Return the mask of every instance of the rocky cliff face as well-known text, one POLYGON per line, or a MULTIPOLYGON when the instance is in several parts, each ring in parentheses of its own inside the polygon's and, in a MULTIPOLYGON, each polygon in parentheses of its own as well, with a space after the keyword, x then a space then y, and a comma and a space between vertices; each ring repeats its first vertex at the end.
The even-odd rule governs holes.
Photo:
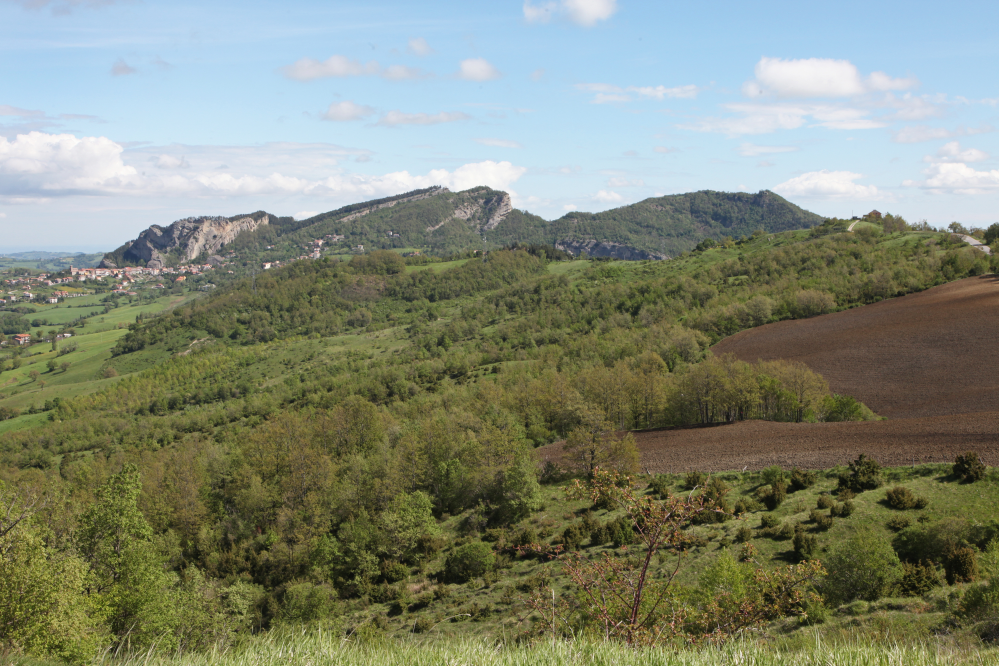
MULTIPOLYGON (((501 223, 513 209, 509 194, 502 192, 483 198, 480 192, 473 191, 456 201, 453 217, 464 221, 480 232, 491 230, 501 223)), ((427 232, 435 231, 450 220, 445 219, 438 224, 427 228, 427 232)))
MULTIPOLYGON (((190 261, 204 253, 214 253, 244 232, 252 231, 270 222, 269 216, 265 214, 258 217, 227 218, 221 217, 195 217, 179 220, 164 228, 153 224, 126 247, 122 255, 127 262, 138 263, 142 262, 151 268, 161 268, 166 265, 166 255, 174 255, 181 263, 190 261)), ((104 267, 114 267, 112 261, 107 256, 100 265, 104 267)))
POLYGON ((556 248, 577 256, 583 252, 592 257, 607 257, 631 261, 644 260, 665 260, 671 258, 664 254, 656 252, 643 250, 611 242, 600 242, 593 240, 564 240, 556 243, 556 248))

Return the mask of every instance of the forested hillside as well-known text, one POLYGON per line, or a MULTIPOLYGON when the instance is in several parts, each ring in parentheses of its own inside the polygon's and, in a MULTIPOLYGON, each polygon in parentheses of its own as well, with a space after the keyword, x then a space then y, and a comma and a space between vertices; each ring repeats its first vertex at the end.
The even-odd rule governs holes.
MULTIPOLYGON (((444 188, 431 188, 352 205, 304 220, 267 216, 271 223, 243 232, 225 245, 225 251, 241 265, 288 260, 299 256, 321 239, 323 252, 335 254, 357 253, 357 248, 410 250, 441 257, 469 251, 501 248, 516 243, 563 247, 578 255, 586 244, 603 243, 600 254, 614 258, 661 258, 675 256, 694 247, 704 239, 740 238, 761 231, 765 233, 812 228, 823 220, 767 190, 756 194, 705 191, 660 197, 597 214, 573 212, 552 222, 512 206, 509 194, 484 187, 454 193, 444 188)), ((135 265, 131 241, 105 256, 106 261, 115 265, 135 265)), ((226 220, 266 215, 260 211, 249 216, 235 216, 226 220)))
MULTIPOLYGON (((909 482, 942 512, 900 528, 897 549, 886 536, 860 541, 892 554, 891 579, 873 598, 901 590, 904 559, 911 584, 926 592, 940 588, 937 565, 962 586, 961 558, 985 558, 993 535, 985 509, 943 510, 953 498, 995 492, 994 482, 946 485, 865 465, 821 475, 790 470, 719 477, 602 477, 596 468, 634 475, 642 472, 631 429, 713 425, 748 419, 824 422, 877 418, 853 397, 833 394, 824 379, 803 364, 778 361, 750 364, 706 351, 713 342, 745 328, 863 305, 993 269, 987 256, 943 234, 868 230, 851 234, 836 220, 807 231, 761 232, 664 262, 569 261, 552 247, 526 246, 433 264, 388 251, 300 262, 241 279, 129 327, 100 369, 101 388, 38 406, 48 421, 7 413, 0 452, 0 642, 14 650, 81 661, 100 650, 198 650, 233 644, 249 633, 308 625, 371 636, 429 631, 441 623, 457 632, 600 632, 599 613, 571 603, 580 587, 566 558, 586 543, 615 567, 631 567, 627 549, 656 554, 655 584, 674 585, 663 567, 675 557, 694 557, 701 564, 677 580, 664 609, 694 609, 671 624, 677 644, 713 640, 790 616, 806 618, 853 601, 848 551, 830 550, 831 584, 822 579, 821 549, 849 539, 857 523, 882 527, 889 513, 865 484, 874 476, 909 482), (656 497, 681 504, 672 542, 647 541, 640 511, 659 511, 656 497), (566 625, 516 624, 557 590, 566 625), (917 548, 920 532, 948 530, 954 547, 917 548), (798 490, 796 502, 820 507, 807 524, 792 518, 788 493, 798 490), (541 465, 535 449, 558 441, 563 455, 541 465), (737 532, 736 514, 759 523, 759 532, 737 532), (752 540, 755 550, 735 555, 727 547, 752 540), (573 490, 567 480, 597 481, 596 486, 573 490), (739 622, 718 623, 743 607, 739 622)), ((430 210, 445 214, 463 194, 443 193, 377 210, 349 222, 416 230, 430 210)), ((747 222, 736 201, 705 211, 728 236, 747 222)), ((265 227, 253 232, 255 244, 283 237, 265 227)), ((965 622, 945 601, 945 618, 965 622)), ((661 627, 665 616, 650 613, 649 626, 661 627)))

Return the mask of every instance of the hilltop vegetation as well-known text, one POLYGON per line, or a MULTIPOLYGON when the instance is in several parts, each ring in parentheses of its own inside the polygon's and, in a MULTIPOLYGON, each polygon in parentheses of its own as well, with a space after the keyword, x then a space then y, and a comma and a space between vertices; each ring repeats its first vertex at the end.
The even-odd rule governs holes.
MULTIPOLYGON (((604 253, 621 258, 636 253, 651 256, 674 256, 694 248, 703 239, 741 238, 759 230, 768 233, 815 227, 823 218, 800 208, 768 190, 755 194, 706 191, 660 197, 596 214, 574 212, 553 221, 513 208, 508 193, 481 187, 455 193, 443 188, 431 188, 352 205, 304 220, 267 215, 269 223, 243 232, 225 244, 225 252, 245 263, 288 261, 323 239, 327 253, 351 254, 356 247, 418 251, 431 256, 448 256, 479 249, 496 249, 515 244, 558 246, 577 248, 590 241, 604 243, 604 253)), ((115 266, 135 265, 131 241, 104 257, 115 266)), ((267 214, 259 211, 251 215, 226 218, 227 222, 245 218, 259 219, 267 214)), ((185 251, 179 247, 167 259, 175 262, 185 251)))
MULTIPOLYGON (((591 498, 569 489, 568 479, 598 477, 596 467, 634 475, 641 471, 631 429, 725 423, 751 418, 814 422, 874 418, 862 403, 832 394, 823 378, 800 363, 749 364, 708 353, 710 344, 741 329, 858 306, 991 270, 988 257, 943 235, 926 232, 845 233, 835 220, 809 230, 762 233, 700 249, 668 262, 569 261, 549 246, 500 250, 436 265, 385 250, 351 258, 304 261, 230 283, 155 316, 136 316, 92 371, 100 380, 8 420, 0 449, 0 495, 21 523, 0 523, 1 641, 19 651, 80 661, 104 647, 197 651, 236 643, 250 633, 306 625, 374 640, 387 634, 455 633, 600 636, 600 610, 581 603, 560 550, 631 572, 644 522, 609 487, 591 498), (566 622, 552 628, 541 617, 520 625, 532 594, 547 600, 554 591, 566 622), (557 442, 565 454, 539 466, 535 448, 557 442)), ((666 609, 691 608, 670 638, 676 645, 718 639, 755 626, 777 634, 825 618, 827 631, 878 632, 885 622, 915 640, 945 629, 968 641, 992 627, 996 527, 990 513, 998 489, 994 472, 968 461, 965 483, 943 466, 881 471, 860 459, 855 466, 822 472, 774 469, 712 476, 665 475, 621 480, 637 503, 692 496, 697 505, 653 563, 653 578, 669 592, 668 603, 633 628, 632 636, 661 626, 666 609), (880 578, 866 587, 841 582, 877 561, 880 578), (855 564, 842 543, 873 544, 871 559, 855 564), (690 562, 675 581, 666 581, 666 565, 679 556, 690 562), (744 620, 715 631, 720 616, 749 607, 744 620), (897 509, 880 485, 906 486, 891 496, 922 509, 897 509)), ((415 203, 438 206, 449 194, 436 194, 415 203)))

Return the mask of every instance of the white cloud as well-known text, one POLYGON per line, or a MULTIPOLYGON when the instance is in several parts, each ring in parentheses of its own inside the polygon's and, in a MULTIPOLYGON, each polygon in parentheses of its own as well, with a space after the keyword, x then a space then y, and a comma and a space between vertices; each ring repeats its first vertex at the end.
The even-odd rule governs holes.
POLYGON ((531 80, 536 82, 541 80, 544 78, 546 71, 544 68, 538 68, 532 72, 530 76, 531 80))
POLYGON ((384 79, 396 81, 418 79, 423 78, 427 78, 429 75, 419 68, 413 68, 401 65, 391 65, 382 70, 380 74, 384 79))
POLYGON ((607 183, 608 187, 643 187, 645 182, 641 179, 629 180, 627 178, 619 177, 613 177, 608 179, 607 183))
POLYGON ((288 66, 282 68, 283 74, 288 78, 304 81, 326 78, 337 78, 367 76, 379 76, 388 80, 403 80, 425 78, 429 75, 417 68, 412 68, 401 65, 391 65, 384 68, 376 61, 369 61, 365 63, 355 59, 351 59, 341 55, 334 55, 324 61, 320 61, 310 58, 303 58, 288 66))
POLYGON ((593 197, 594 200, 601 203, 618 203, 623 201, 623 197, 617 192, 604 190, 599 190, 593 197))
POLYGON ((797 197, 827 199, 874 199, 880 196, 877 187, 858 184, 854 181, 863 178, 863 174, 846 171, 823 171, 809 172, 790 179, 772 188, 777 193, 787 197, 797 197))
POLYGON ((4 213, 0 212, 0 219, 3 219, 7 217, 6 213, 4 213))
POLYGON ((823 98, 854 97, 870 92, 878 92, 904 90, 917 86, 919 82, 913 78, 899 79, 890 77, 882 72, 874 72, 865 79, 850 61, 818 58, 786 60, 779 58, 762 57, 755 67, 755 79, 743 84, 743 93, 751 97, 766 95, 797 98, 823 98))
POLYGON ((127 63, 123 58, 118 58, 112 66, 111 71, 112 76, 120 76, 133 74, 139 71, 127 64, 127 63))
POLYGON ((999 188, 999 170, 978 171, 964 163, 954 162, 940 162, 933 165, 924 171, 927 176, 926 180, 921 182, 909 180, 904 181, 903 185, 911 187, 919 187, 935 193, 949 193, 967 195, 995 191, 999 188))
POLYGON ((301 211, 294 214, 293 218, 297 220, 303 220, 308 219, 317 215, 321 212, 319 211, 301 211))
POLYGON ((935 128, 922 125, 904 127, 893 135, 893 141, 899 143, 914 143, 947 138, 954 136, 952 132, 944 128, 935 128))
MULTIPOLYGON (((438 169, 422 175, 402 171, 381 175, 354 174, 343 171, 329 155, 349 155, 358 152, 320 144, 270 144, 258 149, 204 148, 204 161, 219 164, 219 154, 229 157, 245 171, 237 174, 211 169, 143 173, 123 161, 124 148, 106 137, 78 137, 34 132, 11 141, 0 138, 0 196, 7 203, 34 201, 58 196, 91 195, 120 196, 188 196, 209 198, 260 195, 299 195, 329 199, 357 199, 383 196, 434 185, 443 185, 457 191, 481 185, 508 190, 527 171, 507 161, 485 161, 466 164, 451 171, 438 169), (297 168, 301 173, 268 172, 278 160, 291 171, 297 168)), ((134 156, 146 160, 157 156, 139 152, 134 156)), ((199 152, 196 148, 182 147, 189 151, 199 152)))
POLYGON ((421 56, 425 56, 433 54, 434 50, 423 37, 420 37, 409 39, 407 46, 407 51, 414 55, 421 56))
POLYGON ((461 112, 443 112, 435 114, 419 113, 409 114, 398 111, 389 111, 380 118, 377 124, 387 126, 410 125, 429 125, 467 120, 471 117, 461 112))
POLYGON ((563 210, 568 212, 575 211, 579 208, 574 204, 564 204, 562 208, 563 208, 563 210))
POLYGON ((487 60, 480 58, 472 58, 461 61, 457 76, 462 79, 470 81, 485 81, 497 79, 503 75, 491 64, 487 60))
POLYGON ((24 118, 31 118, 44 117, 45 113, 41 111, 24 109, 7 105, 0 105, 0 116, 8 116, 24 118))
POLYGON ((941 162, 977 162, 989 159, 989 154, 974 148, 962 150, 959 141, 953 141, 947 143, 939 149, 935 157, 927 157, 924 161, 941 162))
POLYGON ((526 21, 530 23, 546 23, 557 17, 562 17, 580 26, 591 27, 597 23, 609 19, 617 10, 617 0, 562 0, 558 2, 548 2, 538 5, 533 5, 530 0, 526 0, 523 5, 523 14, 526 21))
POLYGON ((375 111, 371 106, 359 105, 351 101, 344 101, 331 104, 323 116, 324 120, 345 122, 362 119, 373 114, 375 111))
POLYGON ((652 149, 657 153, 662 154, 667 154, 677 152, 680 150, 674 147, 660 146, 656 146, 652 149))
POLYGON ((510 148, 514 148, 518 149, 523 147, 520 143, 510 140, 491 138, 476 138, 475 141, 480 144, 495 147, 510 148))
POLYGON ((341 55, 334 55, 322 62, 309 58, 303 58, 291 65, 283 68, 284 75, 290 78, 302 81, 333 77, 346 77, 378 74, 380 67, 377 62, 373 61, 362 63, 357 60, 353 60, 341 55))
POLYGON ((68 134, 55 135, 38 132, 19 135, 12 142, 0 136, 0 173, 6 177, 0 181, 0 194, 14 196, 34 196, 63 191, 80 192, 98 190, 107 185, 123 186, 135 180, 138 171, 122 162, 122 146, 104 137, 87 137, 80 139, 68 134))
POLYGON ((928 177, 923 181, 906 180, 902 184, 909 187, 919 187, 935 193, 978 194, 999 189, 999 170, 977 171, 966 163, 988 160, 990 156, 979 149, 962 149, 958 141, 953 141, 942 146, 934 156, 928 156, 923 159, 932 164, 923 172, 928 177))
POLYGON ((563 0, 562 5, 570 20, 579 25, 590 27, 598 22, 609 19, 617 10, 617 0, 563 0))
POLYGON ((812 126, 843 130, 858 130, 884 127, 886 122, 869 117, 871 112, 865 109, 834 104, 762 104, 750 102, 724 104, 723 108, 737 115, 730 117, 710 117, 677 126, 683 129, 705 132, 717 132, 732 136, 772 133, 778 130, 797 129, 812 120, 812 126))
POLYGON ((748 157, 757 157, 763 155, 792 152, 799 150, 799 148, 794 146, 767 146, 757 145, 750 143, 742 143, 738 149, 740 155, 748 157))
POLYGON ((632 86, 624 87, 601 83, 585 83, 574 86, 579 90, 595 93, 591 103, 597 104, 613 102, 630 102, 634 96, 640 99, 654 99, 660 101, 666 98, 694 99, 701 89, 695 85, 687 85, 668 88, 662 85, 654 86, 632 86))
POLYGON ((190 168, 190 165, 184 156, 178 157, 173 155, 163 154, 151 159, 157 168, 164 169, 183 169, 190 168))

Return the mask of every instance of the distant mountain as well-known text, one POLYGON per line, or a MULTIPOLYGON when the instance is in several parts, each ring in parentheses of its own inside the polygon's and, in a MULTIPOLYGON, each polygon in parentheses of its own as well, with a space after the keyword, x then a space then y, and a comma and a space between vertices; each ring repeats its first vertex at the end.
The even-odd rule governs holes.
POLYGON ((27 251, 12 253, 0 254, 0 269, 7 268, 27 268, 40 270, 57 271, 65 270, 71 266, 80 267, 93 267, 98 265, 102 258, 101 253, 92 253, 72 252, 27 251))
POLYGON ((571 253, 627 259, 664 259, 694 248, 702 239, 747 236, 759 229, 769 233, 818 225, 823 219, 766 190, 755 194, 705 191, 646 199, 639 203, 598 213, 573 212, 553 221, 514 208, 508 193, 481 186, 456 193, 439 186, 352 205, 302 220, 280 218, 260 211, 247 216, 187 218, 164 228, 155 225, 104 258, 105 266, 142 265, 159 266, 183 263, 221 251, 234 252, 242 261, 279 261, 299 256, 323 239, 325 247, 376 249, 417 249, 430 254, 445 255, 485 247, 494 248, 517 243, 554 245, 571 253))

